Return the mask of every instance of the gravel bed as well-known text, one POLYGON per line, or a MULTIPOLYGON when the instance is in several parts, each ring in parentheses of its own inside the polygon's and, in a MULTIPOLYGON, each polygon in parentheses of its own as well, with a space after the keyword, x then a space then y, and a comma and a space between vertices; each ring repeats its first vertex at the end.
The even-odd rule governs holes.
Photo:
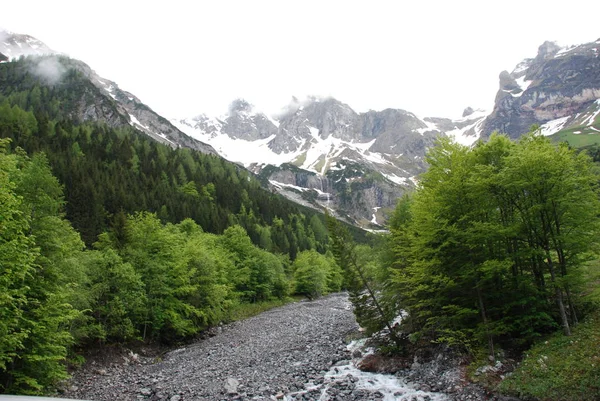
MULTIPOLYGON (((332 366, 340 361, 351 358, 344 342, 348 334, 358 329, 346 294, 334 294, 314 301, 295 302, 263 313, 251 318, 221 327, 214 336, 185 347, 167 353, 158 361, 133 353, 123 355, 118 359, 105 364, 91 359, 75 373, 62 397, 90 400, 170 400, 264 400, 283 399, 285 395, 305 390, 305 385, 311 381, 319 381, 332 366)), ((315 399, 307 393, 305 399, 315 399)))
POLYGON ((367 376, 355 368, 360 362, 361 352, 349 350, 345 340, 359 329, 346 294, 333 294, 313 301, 301 301, 268 311, 254 317, 213 329, 210 337, 167 353, 158 358, 141 349, 139 353, 106 349, 90 358, 66 385, 61 397, 95 401, 132 400, 174 401, 193 400, 353 401, 372 400, 425 401, 473 401, 484 400, 515 401, 516 399, 495 396, 465 381, 457 359, 451 353, 441 352, 432 360, 420 364, 416 358, 410 369, 400 370, 397 375, 383 375, 367 376), (407 385, 397 386, 397 380, 407 385))

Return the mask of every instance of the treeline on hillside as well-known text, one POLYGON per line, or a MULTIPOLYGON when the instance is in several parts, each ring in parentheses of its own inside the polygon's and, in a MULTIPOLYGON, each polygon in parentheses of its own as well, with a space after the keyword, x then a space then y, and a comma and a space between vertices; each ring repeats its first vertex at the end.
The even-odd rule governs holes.
POLYGON ((29 153, 43 151, 47 156, 53 171, 65 187, 67 217, 88 245, 92 244, 100 233, 110 227, 111 217, 120 212, 150 211, 156 213, 163 222, 178 222, 186 218, 192 218, 207 232, 222 233, 226 227, 239 223, 247 230, 254 243, 270 251, 289 254, 293 259, 299 251, 310 249, 324 250, 327 242, 326 232, 321 216, 306 210, 302 212, 292 203, 263 189, 249 172, 218 157, 183 148, 176 149, 160 144, 130 128, 112 129, 104 125, 94 124, 73 125, 68 121, 51 121, 15 106, 6 100, 0 104, 0 137, 11 138, 11 147, 22 147, 29 153))
POLYGON ((379 252, 366 260, 346 241, 334 240, 334 252, 343 267, 358 265, 377 302, 364 291, 356 296, 355 305, 362 314, 358 316, 363 325, 377 331, 397 316, 404 315, 400 327, 406 347, 427 345, 432 341, 456 345, 472 353, 482 348, 493 358, 499 348, 524 349, 543 335, 561 328, 569 336, 571 327, 591 308, 582 295, 587 291, 585 262, 594 256, 598 239, 598 177, 588 156, 569 149, 565 144, 554 145, 547 138, 530 134, 515 143, 503 136, 494 135, 486 142, 469 149, 443 138, 427 155, 429 170, 421 176, 420 184, 415 193, 400 200, 391 223, 391 234, 384 239, 379 252))
POLYGON ((228 318, 229 312, 245 304, 283 298, 293 293, 317 296, 341 289, 342 275, 332 256, 320 254, 313 249, 300 252, 292 264, 287 255, 270 253, 254 245, 242 226, 234 225, 225 229, 222 235, 207 233, 189 217, 176 224, 162 223, 155 213, 141 212, 130 215, 116 213, 111 230, 101 233, 92 250, 88 250, 63 213, 65 203, 59 181, 52 175, 47 158, 41 152, 30 157, 20 149, 12 153, 5 138, 0 145, 0 393, 43 393, 58 381, 66 377, 66 358, 73 350, 94 344, 144 340, 169 343, 187 338, 228 318))

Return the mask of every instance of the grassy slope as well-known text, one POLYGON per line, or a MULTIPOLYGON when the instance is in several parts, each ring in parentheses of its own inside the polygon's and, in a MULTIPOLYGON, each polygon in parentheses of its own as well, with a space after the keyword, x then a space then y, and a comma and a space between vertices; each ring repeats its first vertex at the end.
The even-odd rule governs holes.
POLYGON ((525 358, 518 369, 500 385, 500 391, 522 396, 536 397, 541 400, 574 400, 591 401, 600 399, 600 311, 596 311, 574 329, 572 336, 568 337, 558 332, 545 341, 538 344, 528 351, 525 358))
POLYGON ((600 114, 596 116, 596 117, 591 127, 587 126, 570 126, 550 136, 554 142, 568 142, 570 146, 577 148, 581 148, 593 145, 600 145, 600 114))
POLYGON ((512 394, 523 397, 534 397, 544 401, 579 400, 583 401, 600 400, 600 260, 595 260, 585 265, 585 279, 584 302, 593 312, 589 313, 585 320, 573 328, 571 337, 564 336, 561 331, 538 343, 528 351, 519 367, 501 383, 499 388, 501 392, 512 394))

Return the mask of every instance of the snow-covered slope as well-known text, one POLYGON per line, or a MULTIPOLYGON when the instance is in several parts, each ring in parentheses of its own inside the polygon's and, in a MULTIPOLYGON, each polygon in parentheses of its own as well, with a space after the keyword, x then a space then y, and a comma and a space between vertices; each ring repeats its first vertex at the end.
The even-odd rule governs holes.
POLYGON ((0 30, 0 53, 5 55, 9 59, 15 58, 24 55, 33 55, 56 54, 58 53, 47 46, 39 40, 31 36, 22 34, 18 34, 7 31, 0 30))
POLYGON ((391 177, 394 182, 401 184, 413 179, 420 172, 425 151, 439 135, 449 135, 461 144, 471 145, 478 139, 481 132, 481 124, 487 113, 481 110, 467 109, 462 117, 456 120, 440 118, 420 118, 406 111, 389 109, 377 112, 356 113, 348 106, 332 98, 324 99, 314 98, 297 107, 280 116, 270 117, 254 111, 247 101, 235 100, 226 116, 210 117, 202 114, 192 118, 172 120, 175 125, 187 134, 212 145, 222 156, 250 168, 267 165, 279 165, 289 163, 305 170, 324 175, 340 160, 350 160, 376 166, 391 177), (236 109, 235 104, 243 104, 243 110, 236 109))
MULTIPOLYGON (((540 132, 547 137, 558 133, 569 132, 575 135, 586 135, 590 134, 597 135, 600 131, 600 98, 592 103, 585 109, 580 112, 548 121, 540 126, 540 132)), ((599 138, 596 142, 600 142, 599 138)))
POLYGON ((218 118, 201 115, 192 118, 172 120, 178 128, 199 140, 210 144, 226 159, 242 164, 258 174, 263 174, 274 189, 293 199, 343 211, 351 220, 375 224, 382 223, 385 214, 403 192, 414 187, 418 175, 426 169, 424 158, 427 149, 432 146, 437 136, 449 134, 458 142, 470 145, 479 138, 480 128, 485 112, 467 109, 461 119, 422 118, 403 110, 390 109, 357 113, 347 105, 332 98, 312 98, 303 101, 293 100, 280 115, 271 117, 255 111, 247 101, 237 99, 232 103, 227 114, 218 118))
POLYGON ((481 136, 484 121, 489 114, 487 111, 480 109, 474 110, 470 107, 465 109, 462 116, 456 119, 436 118, 428 117, 424 119, 427 122, 435 124, 436 129, 455 140, 456 142, 466 146, 472 146, 481 136))

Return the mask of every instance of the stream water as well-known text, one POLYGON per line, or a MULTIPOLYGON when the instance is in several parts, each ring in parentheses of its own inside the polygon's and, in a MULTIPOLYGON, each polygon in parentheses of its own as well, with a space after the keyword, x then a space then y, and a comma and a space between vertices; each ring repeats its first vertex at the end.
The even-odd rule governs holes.
POLYGON ((311 382, 307 383, 305 390, 288 394, 284 397, 285 401, 305 399, 312 399, 320 401, 326 401, 340 399, 345 399, 331 394, 331 389, 337 387, 346 388, 349 380, 354 386, 354 391, 363 390, 370 395, 363 399, 360 395, 347 395, 349 400, 367 400, 378 399, 386 401, 446 401, 450 398, 443 393, 422 391, 396 375, 366 372, 359 370, 356 366, 360 360, 375 350, 363 348, 366 340, 351 341, 347 348, 351 355, 357 350, 362 350, 362 358, 355 358, 345 364, 341 364, 333 367, 324 375, 323 382, 318 384, 311 382), (319 394, 318 398, 305 395, 319 394))

